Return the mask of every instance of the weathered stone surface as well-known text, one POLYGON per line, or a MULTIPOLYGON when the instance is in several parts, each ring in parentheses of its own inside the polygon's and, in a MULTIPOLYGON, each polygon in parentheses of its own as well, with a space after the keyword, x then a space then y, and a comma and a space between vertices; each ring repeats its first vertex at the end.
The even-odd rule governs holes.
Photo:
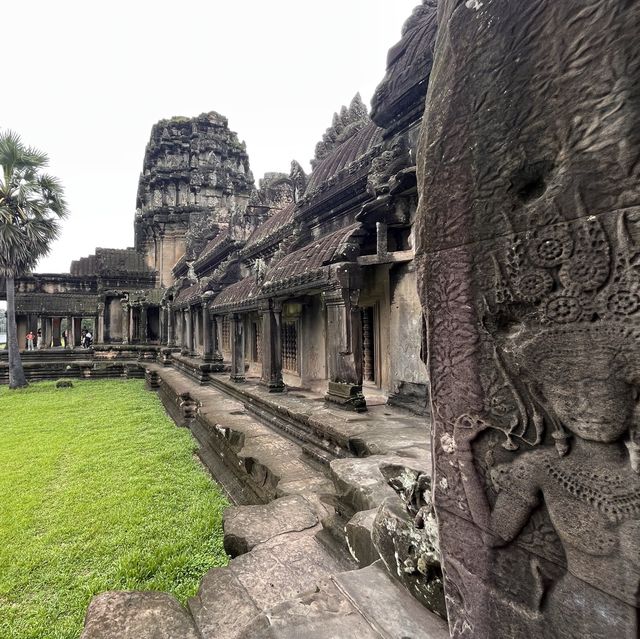
POLYGON ((93 598, 87 611, 82 639, 201 639, 192 619, 184 608, 169 594, 157 592, 112 592, 103 593, 93 598))
POLYGON ((298 639, 302 637, 306 639, 346 639, 350 637, 361 639, 379 639, 380 635, 370 626, 349 601, 345 595, 341 593, 331 581, 324 581, 311 591, 272 608, 254 619, 244 631, 243 639, 298 639))
POLYGON ((638 136, 640 53, 637 46, 640 4, 615 0, 516 3, 505 0, 440 0, 438 18, 439 32, 418 160, 419 186, 422 192, 417 231, 421 294, 428 322, 430 378, 434 421, 435 501, 440 526, 450 625, 454 637, 632 638, 638 636, 640 576, 640 438, 634 413, 637 402, 640 322, 640 280, 637 257, 640 234, 640 140, 638 136))
POLYGON ((433 59, 433 51, 437 22, 437 0, 423 0, 422 4, 414 9, 413 15, 408 19, 403 28, 402 39, 389 51, 386 76, 376 90, 372 100, 371 118, 380 126, 393 130, 412 123, 421 116, 433 59))
POLYGON ((202 580, 197 596, 189 600, 188 605, 203 639, 239 639, 242 635, 244 628, 260 611, 246 589, 240 582, 230 567, 211 569, 202 580))
POLYGON ((384 430, 381 429, 374 432, 368 432, 352 437, 349 444, 358 455, 365 450, 368 455, 383 455, 393 453, 397 453, 406 449, 411 454, 420 448, 423 455, 428 454, 429 448, 427 440, 424 435, 424 430, 420 430, 413 427, 409 426, 405 428, 396 428, 384 430))
POLYGON ((374 545, 372 537, 373 527, 377 512, 377 509, 370 509, 370 510, 358 512, 348 521, 345 527, 345 534, 349 550, 351 554, 358 563, 359 567, 365 567, 376 561, 380 558, 379 554, 374 545))
POLYGON ((319 521, 317 515, 304 497, 295 495, 283 497, 265 505, 235 507, 227 508, 223 514, 224 544, 226 552, 232 557, 242 555, 261 543, 285 533, 292 532, 299 532, 316 526, 319 521))
POLYGON ((446 615, 437 524, 433 508, 430 472, 400 464, 386 464, 381 466, 381 472, 397 494, 389 497, 379 506, 372 527, 371 537, 376 551, 390 574, 400 581, 405 588, 425 606, 445 619, 446 615))
POLYGON ((365 458, 352 458, 338 459, 331 462, 331 471, 338 498, 341 503, 352 510, 348 517, 359 511, 369 510, 378 506, 386 497, 394 494, 380 470, 380 464, 392 459, 381 456, 372 456, 365 458))
POLYGON ((397 497, 392 497, 385 500, 378 509, 372 532, 372 540, 380 558, 389 572, 417 599, 430 610, 446 619, 443 581, 437 542, 437 528, 435 517, 419 528, 415 525, 414 517, 408 514, 402 501, 397 497))
POLYGON ((332 578, 337 586, 349 599, 357 610, 380 635, 392 639, 450 639, 446 622, 423 606, 415 599, 395 580, 389 576, 381 562, 377 562, 366 568, 336 575, 332 578))
POLYGON ((249 553, 234 559, 232 568, 235 574, 261 610, 312 589, 316 583, 343 569, 340 563, 308 532, 285 534, 262 544, 249 553))

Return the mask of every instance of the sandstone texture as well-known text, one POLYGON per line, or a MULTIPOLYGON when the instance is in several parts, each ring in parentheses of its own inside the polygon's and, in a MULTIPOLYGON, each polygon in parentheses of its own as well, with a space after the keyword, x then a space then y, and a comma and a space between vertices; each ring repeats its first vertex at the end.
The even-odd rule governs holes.
POLYGON ((86 615, 85 626, 81 639, 200 639, 200 633, 196 630, 193 620, 186 610, 169 594, 157 592, 105 592, 93 598, 86 615))
POLYGON ((418 182, 422 195, 417 224, 420 291, 427 320, 435 460, 434 484, 450 626, 453 637, 573 639, 638 636, 640 569, 640 441, 636 416, 640 354, 640 274, 637 261, 640 236, 640 138, 638 134, 640 51, 637 46, 640 6, 637 2, 612 0, 514 3, 507 0, 441 0, 438 5, 438 34, 418 158, 418 182))

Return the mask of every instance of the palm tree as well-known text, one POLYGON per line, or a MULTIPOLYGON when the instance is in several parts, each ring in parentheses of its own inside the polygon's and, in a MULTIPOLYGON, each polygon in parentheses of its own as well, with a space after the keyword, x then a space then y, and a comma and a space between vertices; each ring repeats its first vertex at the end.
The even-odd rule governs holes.
POLYGON ((15 313, 15 277, 34 268, 38 260, 49 252, 51 243, 59 234, 59 221, 66 216, 67 210, 61 183, 55 178, 43 172, 43 168, 48 164, 48 156, 39 150, 25 146, 16 133, 9 131, 0 134, 0 277, 6 278, 7 310, 7 344, 9 360, 9 388, 19 388, 27 385, 19 349, 15 313))

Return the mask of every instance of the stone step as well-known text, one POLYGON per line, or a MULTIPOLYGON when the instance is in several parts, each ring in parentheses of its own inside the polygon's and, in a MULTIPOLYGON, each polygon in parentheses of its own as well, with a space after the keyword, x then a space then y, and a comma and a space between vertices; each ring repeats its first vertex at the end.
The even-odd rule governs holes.
POLYGON ((84 630, 80 639, 202 639, 192 617, 179 603, 174 597, 165 593, 157 592, 127 592, 114 591, 102 593, 93 598, 86 613, 84 630))
POLYGON ((332 494, 334 486, 324 472, 304 454, 300 445, 271 428, 249 412, 244 404, 211 386, 202 386, 176 370, 151 363, 147 368, 149 377, 153 377, 163 403, 176 422, 189 427, 200 445, 199 456, 229 494, 235 504, 253 504, 266 503, 286 495, 332 494), (192 409, 189 415, 181 415, 185 406, 192 409))
POLYGON ((230 567, 211 569, 201 582, 197 597, 189 599, 188 608, 202 639, 238 639, 243 636, 244 629, 260 612, 257 606, 230 567))
POLYGON ((317 587, 306 593, 275 606, 255 617, 244 630, 243 639, 381 639, 380 634, 372 628, 366 620, 337 587, 331 579, 320 581, 317 587))
POLYGON ((231 557, 237 557, 250 551, 260 544, 280 535, 291 532, 299 532, 316 527, 319 522, 319 518, 312 504, 299 494, 276 499, 268 504, 227 508, 223 514, 224 548, 231 557))
POLYGON ((189 601, 189 608, 203 639, 238 639, 246 636, 244 632, 250 621, 264 611, 316 588, 318 583, 345 569, 316 539, 312 529, 306 531, 280 534, 254 547, 251 551, 232 560, 226 568, 210 570, 203 579, 197 596, 189 601))
POLYGON ((204 384, 208 382, 210 372, 219 371, 223 369, 223 365, 219 362, 206 362, 199 358, 182 355, 178 353, 171 353, 171 362, 174 367, 199 384, 204 384))
MULTIPOLYGON (((77 348, 73 349, 55 348, 53 349, 43 349, 31 351, 25 350, 20 352, 20 356, 23 363, 43 361, 65 361, 77 359, 93 359, 93 349, 87 349, 77 348)), ((8 351, 4 348, 0 353, 0 362, 8 362, 8 351)))
POLYGON ((423 606, 384 569, 383 563, 379 561, 363 569, 334 575, 333 580, 337 587, 374 630, 384 639, 449 639, 449 629, 446 621, 423 606))
POLYGON ((307 420, 303 418, 293 418, 288 415, 273 413, 273 406, 263 407, 246 402, 245 406, 250 413, 277 432, 280 432, 300 445, 306 454, 315 460, 326 465, 333 459, 346 456, 346 452, 334 443, 319 436, 314 429, 310 428, 307 420))
POLYGON ((380 470, 382 464, 389 462, 396 458, 389 456, 373 456, 364 458, 348 458, 331 461, 331 476, 336 491, 335 506, 347 522, 355 513, 377 508, 384 499, 395 494, 380 470))
MULTIPOLYGON (((61 378, 84 379, 115 379, 119 378, 130 379, 139 379, 144 378, 144 369, 140 367, 138 362, 121 361, 113 362, 79 361, 70 359, 69 361, 35 361, 23 362, 23 367, 27 380, 31 382, 54 380, 61 378)), ((8 363, 0 363, 0 384, 8 383, 9 375, 8 363)))
POLYGON ((224 376, 212 374, 208 376, 212 386, 243 403, 248 410, 264 423, 304 446, 308 455, 321 463, 335 458, 349 455, 347 438, 343 436, 335 436, 334 432, 326 429, 326 422, 312 419, 313 414, 322 408, 323 404, 317 405, 311 400, 301 398, 295 393, 270 393, 255 384, 235 384, 224 376))

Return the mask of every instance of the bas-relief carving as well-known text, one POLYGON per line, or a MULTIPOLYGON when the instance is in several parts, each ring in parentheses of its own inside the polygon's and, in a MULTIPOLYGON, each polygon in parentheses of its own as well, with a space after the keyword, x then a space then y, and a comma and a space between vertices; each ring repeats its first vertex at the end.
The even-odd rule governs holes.
POLYGON ((536 61, 528 48, 535 39, 535 29, 518 55, 529 71, 517 81, 557 83, 566 93, 554 103, 521 86, 496 81, 511 61, 501 64, 488 90, 476 95, 477 86, 460 87, 477 69, 448 68, 453 80, 439 66, 431 99, 435 114, 427 117, 419 162, 423 221, 419 227, 422 297, 429 324, 429 354, 435 430, 435 501, 439 517, 452 636, 495 639, 525 636, 545 638, 637 637, 640 627, 640 408, 640 213, 637 189, 637 140, 625 133, 623 123, 633 121, 637 100, 619 101, 620 85, 638 65, 638 54, 628 49, 629 26, 639 18, 635 3, 540 3, 536 11, 518 18, 505 2, 484 3, 485 8, 467 12, 444 0, 440 23, 448 29, 439 43, 455 44, 456 63, 469 61, 467 49, 482 57, 480 41, 491 35, 495 46, 489 57, 504 56, 501 45, 518 52, 519 21, 547 20, 558 39, 565 23, 551 13, 574 7, 578 18, 566 26, 574 32, 563 41, 569 49, 583 30, 581 57, 595 59, 596 75, 554 78, 556 59, 542 76, 533 73, 536 61), (604 88, 611 77, 598 68, 606 44, 616 54, 606 60, 619 82, 608 94, 617 110, 591 118, 589 131, 558 148, 546 147, 554 163, 535 166, 522 185, 511 179, 525 153, 535 156, 557 121, 558 131, 570 120, 580 129, 594 111, 578 100, 574 77, 604 88), (513 123, 502 102, 521 109, 520 125, 497 137, 494 130, 513 123), (465 23, 482 22, 479 38, 461 38, 465 23), (482 99, 484 121, 472 113, 482 99), (440 96, 448 96, 442 112, 440 96))
MULTIPOLYGON (((640 428, 638 408, 640 385, 640 251, 633 245, 626 211, 606 216, 606 224, 595 218, 541 227, 526 234, 497 241, 495 250, 478 255, 472 270, 489 275, 476 278, 477 319, 481 327, 474 351, 483 401, 476 410, 451 417, 448 430, 440 435, 439 494, 443 506, 472 520, 484 533, 484 545, 500 547, 515 542, 541 558, 563 566, 562 576, 551 579, 534 563, 528 576, 532 589, 541 591, 529 604, 535 607, 528 613, 544 637, 607 637, 614 631, 624 638, 637 630, 640 580, 640 428)), ((454 351, 440 361, 433 373, 436 377, 458 357, 454 351)))
MULTIPOLYGON (((580 637, 637 636, 640 581, 640 429, 638 401, 640 390, 640 253, 633 241, 639 217, 632 211, 548 226, 495 242, 494 249, 474 255, 476 323, 481 329, 465 343, 480 385, 474 411, 450 414, 439 440, 437 499, 442 507, 474 522, 484 532, 480 540, 496 563, 496 553, 510 553, 513 542, 535 557, 524 560, 531 569, 519 578, 529 581, 530 594, 522 613, 543 637, 580 637)), ((454 558, 450 570, 469 585, 483 575, 493 588, 486 597, 496 604, 513 585, 495 566, 467 572, 463 563, 454 558)), ((465 340, 449 333, 447 351, 442 353, 432 374, 437 379, 464 357, 465 340)), ((477 585, 466 587, 467 597, 479 597, 477 585)), ((472 622, 458 636, 476 636, 472 622)), ((495 613, 504 621, 506 604, 495 613)), ((470 327, 450 327, 460 335, 470 327)), ((437 302, 432 317, 439 316, 437 302)))

